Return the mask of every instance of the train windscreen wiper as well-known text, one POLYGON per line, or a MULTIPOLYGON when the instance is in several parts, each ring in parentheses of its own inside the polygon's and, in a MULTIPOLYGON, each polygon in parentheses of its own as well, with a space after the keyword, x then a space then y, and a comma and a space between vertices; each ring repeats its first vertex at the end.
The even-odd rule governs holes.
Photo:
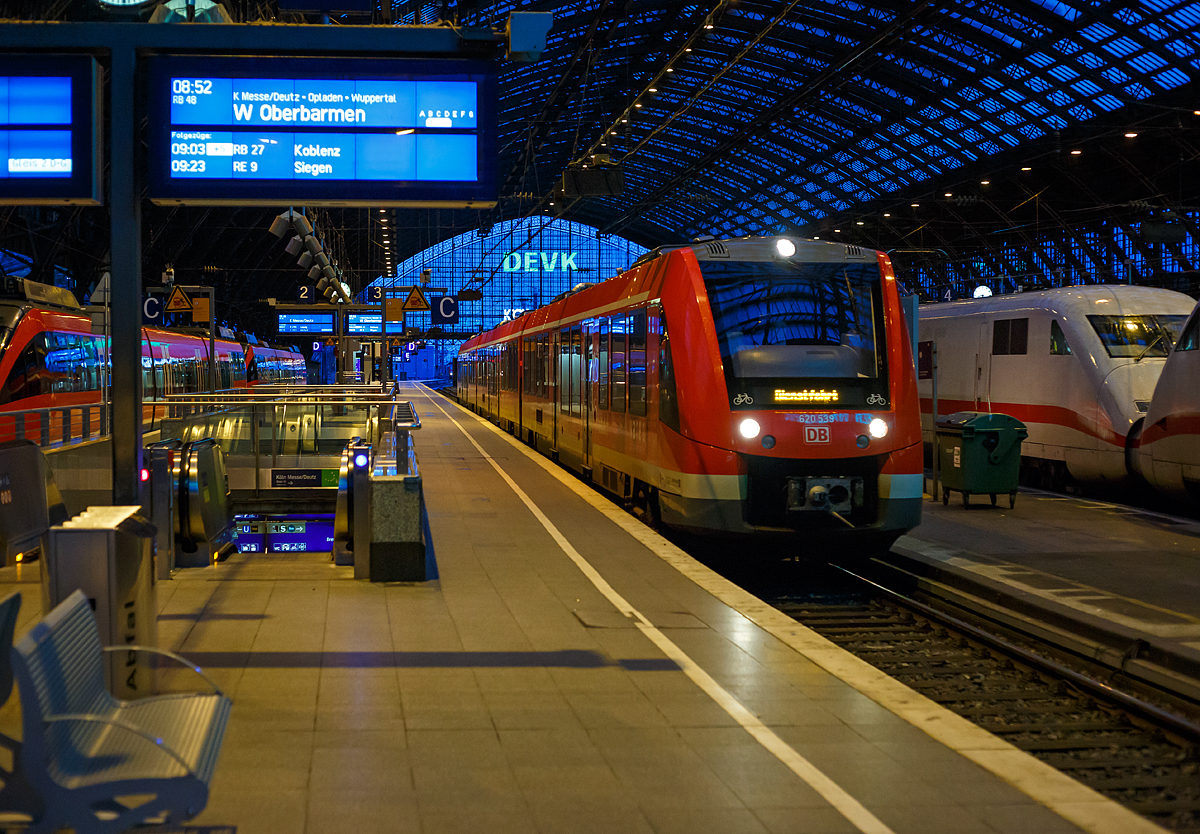
POLYGON ((1141 361, 1148 353, 1151 350, 1162 340, 1165 334, 1163 333, 1159 333, 1154 340, 1152 340, 1146 348, 1142 350, 1134 360, 1135 364, 1141 361))

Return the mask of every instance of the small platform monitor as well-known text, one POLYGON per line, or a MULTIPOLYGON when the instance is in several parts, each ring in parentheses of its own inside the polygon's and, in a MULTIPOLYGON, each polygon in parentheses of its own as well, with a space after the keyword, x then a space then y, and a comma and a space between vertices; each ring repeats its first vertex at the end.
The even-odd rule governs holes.
POLYGON ((150 199, 161 204, 271 205, 302 203, 322 205, 488 207, 496 203, 496 66, 491 63, 461 60, 199 56, 158 56, 150 58, 150 199))
POLYGON ((334 313, 279 313, 278 330, 279 335, 292 334, 334 334, 334 313))
POLYGON ((37 205, 58 204, 101 205, 100 166, 100 139, 99 70, 95 59, 87 55, 7 55, 0 72, 0 205, 37 205))
POLYGON ((349 312, 347 316, 346 334, 350 335, 369 334, 382 334, 382 313, 361 313, 349 312))

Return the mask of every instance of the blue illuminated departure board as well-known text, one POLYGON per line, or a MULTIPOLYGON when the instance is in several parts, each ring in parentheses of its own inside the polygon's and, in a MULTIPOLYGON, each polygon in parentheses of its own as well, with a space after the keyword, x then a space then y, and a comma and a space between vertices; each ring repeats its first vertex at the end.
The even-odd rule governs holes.
POLYGON ((95 60, 88 56, 46 55, 8 56, 0 75, 0 204, 48 204, 55 203, 100 204, 98 168, 99 140, 98 70, 95 60))
POLYGON ((382 330, 382 313, 364 313, 348 312, 346 323, 346 333, 351 335, 366 334, 381 334, 382 330))
POLYGON ((334 313, 284 313, 280 312, 278 322, 278 334, 334 334, 334 313))
POLYGON ((495 204, 495 67, 484 62, 353 59, 258 58, 159 56, 151 59, 151 199, 160 203, 278 204, 282 201, 351 205, 489 206, 495 204))

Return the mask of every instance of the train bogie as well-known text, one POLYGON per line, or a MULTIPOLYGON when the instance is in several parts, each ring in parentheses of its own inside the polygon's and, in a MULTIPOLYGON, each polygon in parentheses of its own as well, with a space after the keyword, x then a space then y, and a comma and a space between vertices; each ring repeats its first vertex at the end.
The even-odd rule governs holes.
MULTIPOLYGON (((1149 406, 1168 351, 1193 303, 1189 297, 1171 291, 1122 285, 1092 285, 921 306, 919 337, 926 351, 936 345, 938 414, 964 411, 1008 413, 1025 423, 1030 433, 1021 450, 1026 463, 1054 481, 1067 476, 1079 483, 1097 486, 1126 485, 1130 479, 1126 461, 1130 430, 1149 406)), ((932 378, 919 381, 924 436, 932 442, 932 378)))
POLYGON ((744 239, 657 250, 614 279, 580 290, 466 343, 460 353, 457 377, 458 398, 610 492, 646 507, 651 516, 675 527, 712 532, 795 534, 802 531, 891 537, 919 523, 922 474, 917 404, 911 353, 889 262, 880 253, 834 244, 785 240, 789 254, 776 239, 744 239))

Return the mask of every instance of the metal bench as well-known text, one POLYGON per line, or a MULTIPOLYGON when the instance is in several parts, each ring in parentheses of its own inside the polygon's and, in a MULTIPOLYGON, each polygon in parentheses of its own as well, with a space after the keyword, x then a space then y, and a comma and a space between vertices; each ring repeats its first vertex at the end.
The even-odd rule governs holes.
MULTIPOLYGON (((20 756, 21 742, 0 733, 0 746, 8 751, 12 761, 12 770, 0 767, 0 782, 4 783, 0 791, 0 828, 9 824, 12 814, 21 818, 35 818, 41 814, 41 801, 32 790, 21 769, 20 756)), ((19 592, 15 592, 0 600, 0 704, 7 702, 12 690, 14 680, 10 657, 15 629, 22 598, 19 592)))
POLYGON ((68 825, 80 834, 115 834, 142 823, 176 823, 193 817, 204 808, 232 702, 199 669, 177 654, 139 645, 102 648, 96 623, 87 599, 76 590, 14 646, 11 657, 20 692, 23 717, 22 769, 44 806, 26 834, 48 834, 68 825), (177 661, 199 673, 213 689, 215 694, 168 694, 127 702, 114 699, 105 688, 103 652, 148 651, 177 661), (139 804, 121 802, 135 798, 139 804))

